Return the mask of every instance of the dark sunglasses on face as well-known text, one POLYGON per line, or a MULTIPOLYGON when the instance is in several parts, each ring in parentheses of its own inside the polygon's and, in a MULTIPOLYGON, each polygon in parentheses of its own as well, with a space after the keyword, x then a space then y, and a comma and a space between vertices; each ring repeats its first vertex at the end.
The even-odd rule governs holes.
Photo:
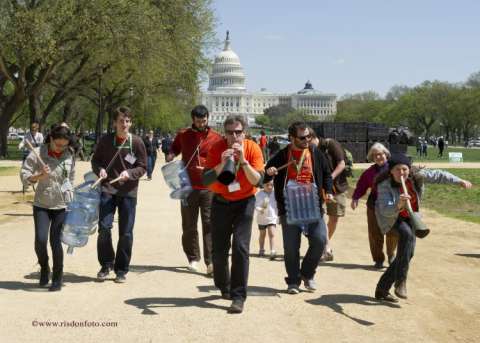
POLYGON ((228 135, 234 136, 232 135, 236 134, 234 135, 239 135, 243 133, 243 130, 225 130, 225 133, 228 135))
POLYGON ((299 137, 298 135, 296 138, 302 141, 309 140, 313 137, 309 134, 309 135, 299 137))

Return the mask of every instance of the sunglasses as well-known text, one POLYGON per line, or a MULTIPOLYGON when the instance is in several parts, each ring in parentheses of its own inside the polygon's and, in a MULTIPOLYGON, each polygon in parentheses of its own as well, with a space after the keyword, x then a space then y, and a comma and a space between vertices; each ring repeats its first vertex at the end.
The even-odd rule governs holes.
POLYGON ((309 140, 313 137, 309 134, 309 135, 299 137, 298 135, 296 138, 302 141, 309 140))
POLYGON ((239 135, 240 135, 245 131, 241 130, 225 130, 225 132, 228 136, 229 135, 233 136, 234 134, 238 136, 239 135))

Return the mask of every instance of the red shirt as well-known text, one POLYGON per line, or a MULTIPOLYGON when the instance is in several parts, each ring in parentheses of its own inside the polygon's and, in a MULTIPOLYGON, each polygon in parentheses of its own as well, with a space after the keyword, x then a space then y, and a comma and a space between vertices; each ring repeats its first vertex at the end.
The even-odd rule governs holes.
POLYGON ((295 180, 300 183, 311 183, 313 180, 313 173, 311 153, 310 153, 309 149, 299 150, 289 149, 289 161, 294 160, 295 162, 289 165, 287 175, 288 180, 295 180), (303 158, 302 162, 302 154, 304 154, 303 158))
POLYGON ((260 136, 259 142, 259 146, 262 148, 266 147, 267 143, 267 137, 265 135, 261 135, 263 136, 260 136))
MULTIPOLYGON (((255 195, 256 191, 256 187, 250 184, 246 176, 242 167, 241 166, 238 170, 235 181, 240 184, 240 190, 233 192, 229 192, 228 187, 216 181, 209 186, 210 190, 220 195, 224 198, 231 201, 238 201, 249 197, 255 195)), ((243 141, 244 157, 256 171, 263 172, 264 170, 264 165, 263 156, 259 146, 254 142, 246 139, 243 141)), ((211 148, 208 155, 205 168, 212 169, 221 162, 221 155, 228 147, 226 139, 219 140, 211 148)))
MULTIPOLYGON (((418 212, 419 208, 417 195, 414 189, 412 181, 408 179, 405 181, 408 193, 411 197, 410 201, 412 208, 414 212, 418 212)), ((400 216, 404 217, 405 218, 409 218, 409 215, 407 209, 405 209, 400 212, 400 216)))
POLYGON ((188 128, 178 132, 169 151, 176 155, 182 154, 182 159, 186 165, 190 161, 187 168, 191 183, 194 189, 207 189, 202 182, 202 174, 211 146, 217 141, 222 139, 221 135, 212 129, 208 128, 202 132, 192 128, 188 128))

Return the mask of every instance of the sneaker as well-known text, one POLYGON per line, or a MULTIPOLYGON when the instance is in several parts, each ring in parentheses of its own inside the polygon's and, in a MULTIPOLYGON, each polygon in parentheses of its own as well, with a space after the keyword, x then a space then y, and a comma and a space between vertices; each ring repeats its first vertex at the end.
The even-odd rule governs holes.
POLYGON ((302 277, 302 281, 303 279, 305 289, 311 292, 313 292, 317 290, 316 283, 314 279, 307 279, 302 277))
POLYGON ((375 298, 378 300, 383 300, 388 302, 397 303, 398 301, 398 299, 397 299, 389 293, 389 291, 377 288, 375 291, 375 298))
POLYGON ((49 289, 50 292, 60 291, 62 287, 63 273, 63 271, 54 271, 52 275, 52 281, 51 285, 49 289))
POLYGON ((330 262, 328 261, 333 261, 334 259, 333 253, 333 249, 329 250, 331 251, 326 251, 325 253, 326 257, 325 261, 330 262))
POLYGON ((207 264, 207 268, 206 272, 207 276, 213 276, 213 264, 209 264, 208 266, 207 264))
POLYGON ((111 270, 110 267, 106 266, 102 266, 100 270, 97 274, 97 278, 100 280, 105 280, 106 278, 109 274, 111 270))
POLYGON ((221 294, 222 299, 227 300, 231 300, 230 292, 227 290, 223 290, 222 289, 221 294))
POLYGON ((239 314, 243 312, 244 304, 244 300, 240 299, 234 299, 229 309, 228 308, 228 313, 235 314, 239 314))
POLYGON ((299 294, 300 292, 299 286, 295 284, 291 284, 293 285, 288 285, 287 289, 287 293, 289 294, 296 295, 294 294, 299 294))
POLYGON ((376 269, 383 269, 383 262, 375 262, 374 267, 376 269))
POLYGON ((264 257, 265 255, 265 249, 260 249, 259 252, 259 257, 264 257))
POLYGON ((187 265, 187 269, 193 272, 197 272, 198 270, 198 262, 196 261, 190 261, 188 267, 187 265))
POLYGON ((395 282, 394 288, 395 286, 394 292, 397 297, 403 299, 407 299, 407 293, 406 280, 401 280, 403 281, 395 282))
POLYGON ((272 250, 270 254, 270 259, 271 261, 275 260, 276 256, 276 251, 274 250, 272 250))
POLYGON ((126 282, 126 278, 124 273, 118 273, 115 278, 114 281, 116 283, 124 283, 126 282))

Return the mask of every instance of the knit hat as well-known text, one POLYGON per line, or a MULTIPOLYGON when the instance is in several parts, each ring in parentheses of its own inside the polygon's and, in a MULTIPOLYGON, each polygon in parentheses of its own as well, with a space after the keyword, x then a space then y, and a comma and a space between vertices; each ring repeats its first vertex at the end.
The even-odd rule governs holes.
POLYGON ((391 170, 396 166, 394 165, 402 164, 407 165, 410 169, 411 167, 411 159, 410 157, 406 155, 401 153, 396 153, 398 154, 392 154, 392 155, 388 161, 389 170, 391 170))

